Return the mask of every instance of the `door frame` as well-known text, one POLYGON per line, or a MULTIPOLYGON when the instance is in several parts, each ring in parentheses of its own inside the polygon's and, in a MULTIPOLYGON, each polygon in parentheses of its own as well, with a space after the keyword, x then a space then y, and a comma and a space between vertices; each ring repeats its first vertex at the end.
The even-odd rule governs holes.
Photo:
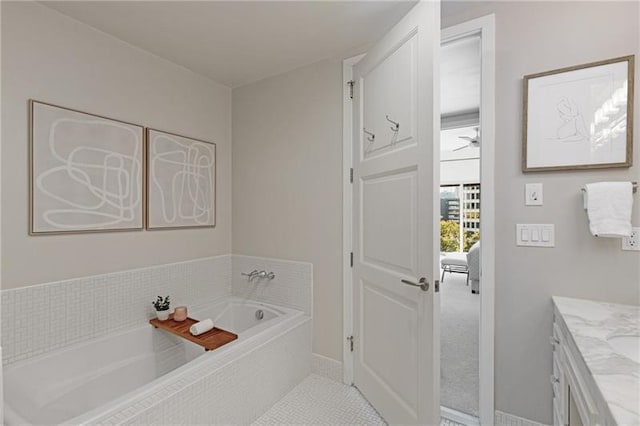
MULTIPOLYGON (((493 425, 495 408, 494 397, 494 331, 495 327, 494 314, 495 286, 495 179, 494 175, 495 157, 495 16, 491 14, 456 25, 441 30, 441 43, 476 34, 481 34, 481 95, 480 122, 483 138, 480 169, 482 221, 480 227, 482 237, 481 254, 481 282, 480 303, 481 307, 479 349, 479 419, 481 424, 493 425)), ((352 243, 352 195, 351 170, 353 162, 352 143, 352 107, 349 82, 352 78, 352 68, 365 54, 344 59, 343 67, 343 239, 343 382, 349 385, 353 384, 353 367, 354 359, 348 337, 353 335, 353 287, 351 261, 352 243)))
POLYGON ((353 193, 352 176, 353 158, 352 137, 353 119, 352 115, 353 107, 351 98, 353 87, 349 84, 353 77, 353 66, 367 54, 363 53, 343 60, 343 184, 343 218, 342 222, 343 230, 343 338, 343 382, 349 385, 353 384, 354 357, 351 348, 351 341, 347 338, 353 335, 353 271, 352 267, 353 237, 353 193))

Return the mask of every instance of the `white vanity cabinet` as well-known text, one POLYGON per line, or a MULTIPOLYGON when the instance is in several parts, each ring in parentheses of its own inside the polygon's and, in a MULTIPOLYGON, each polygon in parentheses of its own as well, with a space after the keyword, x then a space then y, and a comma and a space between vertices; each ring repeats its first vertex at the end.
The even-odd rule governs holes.
POLYGON ((553 348, 553 368, 551 379, 553 390, 553 424, 557 426, 590 425, 640 425, 640 357, 611 342, 622 337, 633 343, 640 335, 640 306, 600 302, 589 300, 553 296, 553 330, 550 335, 553 348))
POLYGON ((553 389, 554 426, 587 426, 604 425, 609 424, 598 409, 598 405, 590 389, 588 371, 563 322, 559 312, 554 313, 553 333, 551 340, 553 348, 553 373, 551 377, 551 382, 553 389))
POLYGON ((553 399, 553 422, 554 426, 568 425, 568 388, 566 384, 566 377, 564 373, 562 358, 565 338, 561 332, 556 317, 557 314, 554 314, 553 332, 550 340, 553 350, 553 355, 552 374, 550 378, 551 382, 553 399))

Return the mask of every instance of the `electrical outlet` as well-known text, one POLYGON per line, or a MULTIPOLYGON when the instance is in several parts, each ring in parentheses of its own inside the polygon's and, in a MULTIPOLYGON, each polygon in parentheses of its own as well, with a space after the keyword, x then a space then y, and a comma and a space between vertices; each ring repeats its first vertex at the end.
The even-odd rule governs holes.
POLYGON ((631 236, 625 237, 622 238, 622 250, 631 251, 640 251, 640 228, 633 228, 631 236))

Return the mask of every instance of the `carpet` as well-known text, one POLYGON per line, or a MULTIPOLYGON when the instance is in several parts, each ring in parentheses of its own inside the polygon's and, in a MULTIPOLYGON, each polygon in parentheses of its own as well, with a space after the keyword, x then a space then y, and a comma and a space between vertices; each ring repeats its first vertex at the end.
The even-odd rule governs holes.
POLYGON ((441 330, 441 405, 478 417, 479 409, 479 332, 480 298, 479 294, 472 294, 470 287, 466 286, 466 274, 446 273, 444 283, 441 283, 441 292, 440 296, 441 304, 440 322, 441 330))

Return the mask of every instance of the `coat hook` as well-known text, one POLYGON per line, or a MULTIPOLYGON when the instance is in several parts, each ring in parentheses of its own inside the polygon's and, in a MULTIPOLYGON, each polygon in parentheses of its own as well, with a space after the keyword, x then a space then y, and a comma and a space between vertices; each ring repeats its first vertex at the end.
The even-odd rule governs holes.
POLYGON ((366 130, 366 128, 363 128, 363 132, 368 135, 367 138, 367 139, 369 142, 373 142, 375 139, 375 134, 366 130))
POLYGON ((388 115, 386 115, 386 120, 393 124, 395 126, 391 127, 391 130, 398 133, 400 125, 399 122, 396 122, 390 119, 388 115))

